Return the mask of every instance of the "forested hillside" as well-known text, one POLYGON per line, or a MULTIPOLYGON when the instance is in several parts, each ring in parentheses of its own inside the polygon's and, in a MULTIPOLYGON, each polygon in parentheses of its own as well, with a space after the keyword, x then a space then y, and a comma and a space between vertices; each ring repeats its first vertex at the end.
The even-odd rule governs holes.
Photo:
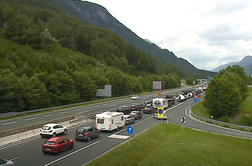
POLYGON ((165 89, 180 86, 180 78, 185 77, 185 73, 175 66, 158 62, 152 57, 129 44, 116 34, 105 29, 86 24, 67 14, 64 10, 60 9, 49 0, 0 0, 0 97, 0 112, 21 111, 80 102, 95 99, 96 89, 103 89, 106 84, 112 84, 112 96, 118 96, 152 90, 152 81, 162 81, 162 88, 165 89))
MULTIPOLYGON (((77 1, 69 0, 51 0, 57 3, 57 5, 66 10, 68 13, 85 22, 96 26, 105 28, 115 33, 123 38, 127 42, 138 48, 147 54, 151 55, 160 62, 164 62, 176 65, 177 66, 184 71, 187 76, 193 76, 197 78, 207 78, 207 74, 212 77, 218 73, 198 69, 186 60, 182 58, 178 58, 173 52, 166 49, 162 49, 155 44, 154 43, 150 43, 140 37, 129 29, 118 20, 113 16, 102 6, 91 2, 85 1, 75 0, 77 1)), ((155 29, 152 30, 155 31, 155 29)))

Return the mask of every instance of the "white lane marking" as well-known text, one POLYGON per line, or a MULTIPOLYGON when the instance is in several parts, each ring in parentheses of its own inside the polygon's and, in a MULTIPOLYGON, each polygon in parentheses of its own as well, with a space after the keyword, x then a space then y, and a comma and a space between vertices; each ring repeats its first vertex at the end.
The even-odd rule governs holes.
POLYGON ((47 117, 55 115, 53 114, 47 114, 49 115, 44 115, 44 117, 47 117))
POLYGON ((92 146, 100 142, 101 141, 97 141, 89 145, 79 149, 69 154, 55 160, 43 166, 48 166, 53 164, 70 156, 83 150, 90 147, 91 146, 92 146))
POLYGON ((62 112, 61 112, 58 114, 63 114, 68 112, 66 111, 62 112))
POLYGON ((75 109, 72 111, 79 111, 81 109, 75 109))
POLYGON ((85 107, 89 109, 90 107, 91 109, 90 105, 89 107, 85 107))
POLYGON ((20 157, 15 157, 9 160, 13 161, 16 160, 20 157))
POLYGON ((18 123, 16 122, 10 122, 2 124, 3 126, 13 124, 18 123))
POLYGON ((36 117, 32 117, 34 118, 24 119, 27 121, 36 119, 36 117))

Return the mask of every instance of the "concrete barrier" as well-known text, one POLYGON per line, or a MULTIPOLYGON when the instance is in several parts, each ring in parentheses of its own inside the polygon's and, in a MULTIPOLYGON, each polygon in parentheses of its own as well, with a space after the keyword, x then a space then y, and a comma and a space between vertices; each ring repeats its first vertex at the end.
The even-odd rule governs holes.
POLYGON ((7 130, 3 131, 0 132, 0 138, 15 134, 23 132, 29 131, 40 128, 45 124, 50 123, 59 123, 69 121, 76 118, 74 117, 76 116, 68 116, 70 117, 66 117, 54 120, 55 121, 47 121, 29 125, 20 127, 7 130))

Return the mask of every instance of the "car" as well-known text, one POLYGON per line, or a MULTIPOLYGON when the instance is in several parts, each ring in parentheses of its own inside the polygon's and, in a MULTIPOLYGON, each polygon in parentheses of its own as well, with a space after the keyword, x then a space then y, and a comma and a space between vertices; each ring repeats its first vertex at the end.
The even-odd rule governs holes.
POLYGON ((42 146, 42 152, 45 153, 53 153, 60 154, 60 153, 69 149, 72 149, 74 145, 74 141, 70 139, 63 137, 57 137, 57 136, 46 140, 42 146))
POLYGON ((132 111, 131 114, 132 115, 134 116, 137 121, 138 119, 142 118, 142 113, 139 111, 132 111))
POLYGON ((138 100, 140 98, 136 95, 133 95, 131 98, 131 100, 138 100))
POLYGON ((135 117, 132 115, 124 115, 125 126, 126 125, 136 122, 135 121, 135 117))
POLYGON ((60 134, 62 134, 66 135, 67 133, 67 127, 61 125, 56 123, 51 123, 43 125, 41 129, 40 130, 40 134, 42 138, 46 136, 50 136, 54 137, 60 134))
POLYGON ((130 111, 141 111, 141 106, 142 105, 138 104, 132 103, 134 104, 130 104, 129 107, 130 111))
POLYGON ((128 106, 119 106, 117 110, 115 111, 118 112, 123 112, 125 116, 126 115, 129 115, 131 111, 128 106))
POLYGON ((151 104, 147 104, 145 108, 143 109, 143 113, 147 114, 151 114, 156 112, 155 111, 154 107, 151 106, 151 104))
POLYGON ((14 162, 12 160, 0 159, 0 166, 14 166, 14 162))
POLYGON ((79 127, 76 129, 75 136, 75 140, 77 141, 81 141, 81 140, 90 142, 91 140, 91 139, 95 138, 99 138, 100 136, 100 130, 99 130, 94 127, 87 127, 81 126, 83 127, 79 127))

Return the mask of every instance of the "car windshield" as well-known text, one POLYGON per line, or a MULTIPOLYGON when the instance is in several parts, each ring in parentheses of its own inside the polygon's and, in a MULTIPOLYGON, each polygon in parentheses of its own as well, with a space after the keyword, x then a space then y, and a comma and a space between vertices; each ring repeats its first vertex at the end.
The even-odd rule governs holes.
POLYGON ((52 145, 56 145, 56 142, 47 141, 43 144, 52 145))
POLYGON ((42 129, 45 130, 50 130, 52 128, 49 126, 43 126, 42 129))

